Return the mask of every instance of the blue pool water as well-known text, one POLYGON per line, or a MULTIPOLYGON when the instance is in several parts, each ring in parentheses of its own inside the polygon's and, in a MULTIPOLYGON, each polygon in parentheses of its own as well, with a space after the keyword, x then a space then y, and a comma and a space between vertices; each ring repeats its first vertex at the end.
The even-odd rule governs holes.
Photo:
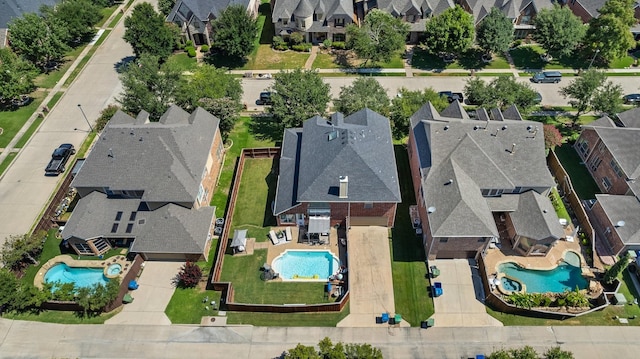
POLYGON ((340 266, 338 258, 328 251, 318 250, 286 250, 284 253, 274 259, 272 263, 273 270, 278 273, 283 280, 307 280, 326 281, 328 277, 336 273, 340 266))
POLYGON ((93 268, 70 267, 63 263, 59 263, 50 268, 46 273, 44 277, 45 282, 56 283, 54 282, 68 283, 72 282, 75 283, 76 287, 90 287, 97 283, 104 285, 108 282, 108 278, 105 277, 103 273, 103 269, 93 268))
POLYGON ((522 286, 521 283, 515 280, 506 277, 502 277, 501 280, 501 284, 504 289, 508 291, 513 291, 518 292, 522 290, 522 286))
POLYGON ((579 266, 579 257, 574 253, 569 252, 564 261, 552 270, 535 270, 523 268, 512 262, 503 263, 498 266, 498 271, 524 284, 526 292, 533 293, 545 293, 547 292, 560 293, 566 290, 572 291, 577 287, 580 289, 586 289, 588 285, 587 281, 581 274, 581 269, 579 266), (577 266, 575 258, 578 257, 577 266))

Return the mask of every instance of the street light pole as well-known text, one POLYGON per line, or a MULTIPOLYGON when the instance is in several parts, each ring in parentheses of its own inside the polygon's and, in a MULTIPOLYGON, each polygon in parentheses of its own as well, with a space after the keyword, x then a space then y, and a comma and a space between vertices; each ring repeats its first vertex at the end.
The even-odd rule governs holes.
POLYGON ((90 131, 93 132, 93 128, 88 119, 81 106, 81 104, 79 104, 77 105, 81 112, 83 116, 83 117, 90 128, 90 131))
POLYGON ((596 57, 600 50, 599 48, 597 49, 596 49, 593 57, 588 68, 589 69, 590 69, 596 57))

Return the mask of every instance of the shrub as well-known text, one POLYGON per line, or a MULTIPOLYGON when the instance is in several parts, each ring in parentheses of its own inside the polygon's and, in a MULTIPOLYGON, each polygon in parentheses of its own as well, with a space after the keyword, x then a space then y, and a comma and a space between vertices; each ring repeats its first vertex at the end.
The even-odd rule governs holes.
POLYGON ((307 52, 311 51, 312 45, 313 44, 307 43, 303 43, 301 44, 293 45, 292 48, 293 50, 301 52, 307 52))
POLYGON ((202 271, 199 266, 192 262, 186 262, 179 272, 177 277, 178 281, 178 285, 184 288, 188 288, 195 287, 198 283, 202 276, 202 271))
POLYGON ((521 39, 517 39, 519 40, 516 40, 512 43, 511 48, 516 48, 518 47, 522 44, 522 40, 521 39))
POLYGON ((192 42, 194 41, 188 40, 185 45, 187 47, 193 47, 194 43, 192 42))
POLYGON ((603 279, 606 284, 612 284, 616 279, 624 270, 628 266, 630 257, 629 252, 625 252, 624 256, 623 256, 612 266, 607 270, 605 274, 603 279))
POLYGON ((334 41, 333 43, 332 41, 332 46, 334 49, 338 49, 342 50, 346 49, 346 45, 344 41, 334 41))
POLYGON ((203 53, 205 53, 209 52, 210 49, 208 45, 203 45, 202 44, 201 49, 200 51, 203 53))
POLYGON ((109 121, 117 111, 119 108, 119 106, 112 104, 103 109, 100 114, 100 117, 97 119, 95 127, 96 132, 101 132, 109 121))
POLYGON ((332 41, 329 39, 327 39, 323 41, 323 46, 328 49, 332 47, 332 41))
POLYGON ((187 52, 189 57, 196 57, 196 50, 193 48, 189 48, 187 52))
POLYGON ((278 50, 283 51, 287 49, 287 45, 283 38, 280 36, 275 36, 274 35, 272 44, 274 49, 278 50))
POLYGON ((299 44, 303 42, 304 40, 304 35, 300 32, 295 32, 290 35, 290 42, 295 45, 295 44, 299 44))

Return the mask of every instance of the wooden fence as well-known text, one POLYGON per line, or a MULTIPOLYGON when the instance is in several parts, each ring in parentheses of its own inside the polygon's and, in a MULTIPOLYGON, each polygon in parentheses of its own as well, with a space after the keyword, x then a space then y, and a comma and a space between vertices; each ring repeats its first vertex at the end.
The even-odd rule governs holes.
POLYGON ((68 172, 67 171, 64 178, 54 195, 50 200, 41 217, 36 224, 31 233, 37 233, 41 231, 47 231, 57 226, 55 213, 62 201, 68 194, 70 186, 74 176, 71 172, 79 159, 76 159, 71 166, 67 166, 68 172))
POLYGON ((603 264, 597 254, 595 244, 595 231, 581 202, 575 191, 570 178, 560 162, 554 151, 551 151, 547 157, 548 166, 556 179, 561 194, 567 199, 580 226, 582 232, 584 232, 588 239, 591 245, 592 256, 593 260, 592 267, 597 268, 603 268, 603 264))

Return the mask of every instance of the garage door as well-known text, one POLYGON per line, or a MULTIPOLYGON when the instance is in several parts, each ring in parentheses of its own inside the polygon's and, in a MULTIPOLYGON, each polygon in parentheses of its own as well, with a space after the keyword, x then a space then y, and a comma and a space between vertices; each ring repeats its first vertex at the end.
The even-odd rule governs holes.
POLYGON ((350 225, 353 226, 382 226, 387 227, 388 225, 388 221, 387 217, 351 217, 350 221, 350 225))
POLYGON ((468 258, 475 258, 475 257, 477 253, 476 251, 438 251, 437 254, 437 259, 447 259, 468 258))
POLYGON ((142 255, 145 260, 156 261, 183 261, 187 260, 187 255, 179 253, 143 253, 142 255))

